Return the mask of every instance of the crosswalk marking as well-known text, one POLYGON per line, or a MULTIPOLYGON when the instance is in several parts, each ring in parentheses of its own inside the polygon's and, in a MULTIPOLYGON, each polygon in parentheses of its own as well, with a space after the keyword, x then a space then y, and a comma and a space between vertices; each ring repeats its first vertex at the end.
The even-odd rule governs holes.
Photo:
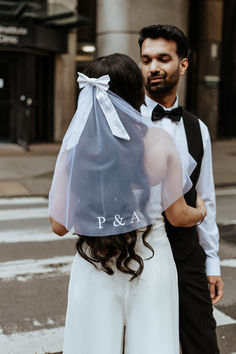
POLYGON ((57 235, 50 231, 46 231, 44 232, 37 230, 12 230, 10 231, 0 231, 0 243, 9 243, 30 242, 42 242, 55 241, 59 241, 68 239, 72 239, 76 240, 77 236, 70 233, 69 233, 62 237, 57 236, 57 235))
POLYGON ((53 241, 60 240, 61 238, 51 232, 46 232, 48 231, 42 232, 36 232, 33 230, 14 230, 10 231, 4 231, 0 232, 0 243, 8 243, 29 242, 36 242, 53 241))
POLYGON ((43 204, 47 204, 48 202, 47 198, 41 197, 23 197, 21 198, 0 198, 0 206, 18 205, 43 204))
MULTIPOLYGON (((63 346, 64 327, 60 327, 58 328, 38 330, 29 332, 16 333, 9 335, 0 334, 1 349, 3 353, 20 354, 18 353, 31 354, 33 353, 38 354, 44 354, 49 352, 53 353, 61 351, 63 346)), ((216 319, 218 327, 219 326, 230 324, 235 324, 236 321, 227 316, 220 311, 214 308, 214 315, 216 319)))
MULTIPOLYGON (((54 234, 51 230, 49 221, 48 216, 49 216, 47 204, 48 202, 47 198, 39 197, 27 197, 25 198, 13 198, 9 199, 5 198, 0 198, 0 221, 14 221, 18 220, 39 219, 44 218, 48 220, 48 226, 43 232, 40 228, 24 229, 20 228, 16 229, 12 229, 5 231, 0 231, 0 243, 33 242, 58 241, 62 239, 54 234), (14 207, 13 209, 9 209, 10 205, 14 207), (41 208, 38 204, 42 205, 41 208), (18 205, 21 208, 17 208, 18 205)), ((69 233, 62 238, 64 239, 77 239, 77 236, 69 233)))
POLYGON ((236 320, 225 314, 219 310, 215 308, 214 307, 214 311, 213 314, 215 319, 217 323, 217 326, 220 326, 232 324, 236 324, 236 320))
POLYGON ((221 260, 220 264, 222 265, 220 266, 229 267, 236 268, 236 259, 223 259, 225 260, 221 260))
POLYGON ((220 225, 236 225, 236 219, 230 219, 226 220, 222 220, 217 223, 220 225))
POLYGON ((66 274, 70 273, 71 266, 74 256, 60 256, 62 257, 57 257, 41 259, 25 259, 14 261, 0 262, 0 279, 5 280, 9 280, 16 279, 14 280, 24 281, 28 280, 32 278, 34 274, 43 274, 44 278, 51 273, 66 274))
POLYGON ((225 189, 216 189, 215 194, 216 192, 216 197, 221 196, 229 196, 236 195, 236 188, 227 189, 223 188, 225 189))
MULTIPOLYGON (((62 350, 64 327, 38 330, 40 324, 36 318, 34 323, 36 331, 28 332, 17 332, 10 335, 6 335, 0 330, 0 334, 1 352, 8 354, 17 354, 21 353, 28 354, 40 354, 60 352, 62 350)), ((0 262, 0 281, 27 281, 31 279, 35 276, 47 279, 46 278, 58 275, 69 275, 74 256, 62 256, 43 259, 25 259, 14 261, 0 262)), ((4 220, 8 221, 33 219, 48 218, 48 210, 47 206, 48 200, 45 198, 30 198, 16 198, 10 199, 4 198, 0 199, 0 221, 4 220)), ((51 232, 49 222, 47 227, 46 223, 42 228, 38 227, 31 230, 29 229, 9 229, 5 231, 0 230, 0 243, 38 242, 63 240, 51 232)), ((236 325, 236 320, 216 308, 214 308, 214 316, 218 326, 232 325, 236 325)), ((236 259, 225 259, 220 262, 223 267, 236 267, 236 259)), ((53 320, 48 318, 47 322, 48 326, 56 326, 53 320)), ((69 234, 62 239, 71 238, 76 239, 78 237, 69 234)), ((218 196, 229 195, 219 191, 218 196)), ((236 190, 231 192, 236 195, 236 190)), ((236 219, 231 222, 236 224, 236 219)))
POLYGON ((58 328, 38 330, 29 332, 16 333, 9 335, 0 334, 1 353, 8 354, 17 354, 21 353, 28 354, 40 354, 60 352, 62 350, 63 342, 64 331, 64 327, 60 327, 58 328))
POLYGON ((49 217, 48 208, 46 207, 39 207, 35 208, 28 208, 14 209, 10 209, 0 210, 0 221, 11 220, 30 219, 47 218, 49 217))

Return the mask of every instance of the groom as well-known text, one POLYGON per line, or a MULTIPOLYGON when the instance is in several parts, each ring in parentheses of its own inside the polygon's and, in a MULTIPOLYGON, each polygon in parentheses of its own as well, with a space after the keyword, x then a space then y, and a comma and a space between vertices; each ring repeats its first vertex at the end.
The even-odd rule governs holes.
POLYGON ((178 270, 179 286, 180 340, 183 354, 215 354, 219 353, 216 336, 216 324, 212 314, 214 305, 222 298, 224 285, 220 275, 220 266, 218 254, 219 242, 218 229, 215 220, 215 198, 211 154, 211 144, 208 130, 205 124, 183 108, 178 105, 177 90, 180 76, 184 75, 188 66, 188 40, 182 31, 175 26, 167 25, 154 25, 143 28, 140 32, 139 40, 142 68, 146 92, 145 104, 140 108, 143 116, 153 120, 157 126, 162 128, 172 135, 177 145, 181 145, 186 153, 182 158, 184 163, 188 164, 188 151, 198 164, 191 176, 193 187, 184 197, 189 205, 195 206, 197 191, 203 199, 207 210, 207 215, 201 224, 195 227, 188 228, 172 227, 165 217, 166 228, 178 270))

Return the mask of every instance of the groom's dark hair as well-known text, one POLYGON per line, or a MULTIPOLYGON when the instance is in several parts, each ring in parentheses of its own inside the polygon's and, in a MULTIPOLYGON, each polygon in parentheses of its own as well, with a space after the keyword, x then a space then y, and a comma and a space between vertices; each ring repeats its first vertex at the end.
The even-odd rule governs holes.
POLYGON ((172 40, 176 42, 177 49, 177 53, 180 58, 186 58, 188 55, 188 46, 189 48, 188 40, 184 33, 177 27, 172 25, 163 25, 160 24, 156 25, 152 25, 142 28, 140 32, 139 33, 140 37, 138 42, 141 50, 142 45, 145 39, 148 38, 154 39, 163 38, 167 40, 172 40))

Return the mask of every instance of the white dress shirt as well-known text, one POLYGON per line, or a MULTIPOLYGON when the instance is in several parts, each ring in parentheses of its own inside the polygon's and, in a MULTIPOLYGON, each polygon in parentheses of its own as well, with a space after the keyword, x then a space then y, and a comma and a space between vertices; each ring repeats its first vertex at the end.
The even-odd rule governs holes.
MULTIPOLYGON (((218 256, 219 244, 219 232, 216 223, 216 209, 215 194, 212 164, 211 141, 207 126, 199 119, 204 151, 200 173, 196 188, 197 191, 204 201, 207 212, 207 215, 201 224, 197 227, 200 245, 202 246, 206 254, 206 273, 208 276, 213 275, 220 275, 220 261, 218 256)), ((177 146, 181 145, 182 151, 186 151, 186 157, 188 154, 188 148, 186 135, 184 127, 183 118, 181 118, 179 122, 176 122, 164 117, 164 118, 155 122, 158 127, 167 131, 173 138, 177 146)), ((146 96, 145 100, 146 104, 141 106, 141 114, 146 119, 151 119, 152 111, 157 104, 157 102, 146 96)), ((178 107, 178 98, 176 98, 175 104, 167 110, 169 110, 178 107)), ((182 158, 183 163, 187 163, 187 158, 185 162, 182 158)), ((165 110, 168 108, 162 106, 165 110)))

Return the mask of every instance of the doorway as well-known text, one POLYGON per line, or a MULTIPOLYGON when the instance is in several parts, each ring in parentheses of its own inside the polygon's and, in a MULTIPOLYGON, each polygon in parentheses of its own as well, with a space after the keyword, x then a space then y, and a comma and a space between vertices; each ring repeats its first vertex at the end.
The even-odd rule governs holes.
POLYGON ((235 17, 236 13, 236 5, 235 0, 224 1, 224 12, 223 29, 222 50, 221 71, 220 94, 220 103, 219 126, 219 130, 218 132, 220 137, 225 137, 227 138, 236 137, 236 107, 235 103, 236 91, 236 25, 235 17))
POLYGON ((15 85, 13 85, 14 80, 15 68, 15 60, 13 56, 9 56, 4 53, 4 56, 0 51, 0 122, 1 126, 0 133, 0 142, 10 142, 14 141, 15 136, 14 127, 13 120, 14 122, 14 112, 12 109, 15 103, 16 95, 15 85))
POLYGON ((1 122, 0 137, 0 142, 6 142, 17 143, 26 147, 31 143, 40 142, 47 142, 53 140, 53 56, 48 54, 37 54, 29 52, 22 52, 12 51, 8 52, 2 51, 0 53, 0 118, 1 122))

